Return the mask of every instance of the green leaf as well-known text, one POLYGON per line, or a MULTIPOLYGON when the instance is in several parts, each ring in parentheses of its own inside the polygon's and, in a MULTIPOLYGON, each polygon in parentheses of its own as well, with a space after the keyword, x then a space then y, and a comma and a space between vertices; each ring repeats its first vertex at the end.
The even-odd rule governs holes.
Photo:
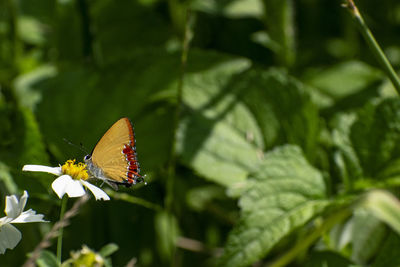
POLYGON ((365 201, 363 204, 366 208, 368 210, 375 216, 382 221, 388 224, 395 231, 400 235, 400 202, 397 198, 387 191, 379 190, 375 190, 368 193, 365 201))
POLYGON ((333 158, 334 168, 337 172, 337 176, 340 177, 344 185, 347 190, 351 190, 354 181, 361 177, 362 177, 363 171, 361 165, 350 138, 351 128, 356 119, 356 114, 352 113, 338 113, 334 118, 331 123, 332 133, 332 142, 334 146, 335 150, 333 154, 333 158))
POLYGON ((295 35, 294 33, 295 29, 294 22, 294 2, 289 1, 263 0, 265 13, 264 18, 265 23, 267 26, 269 34, 272 40, 279 45, 279 48, 274 51, 276 60, 279 65, 283 66, 288 67, 292 66, 295 61, 296 56, 295 39, 295 35))
POLYGON ((236 0, 230 1, 208 0, 194 0, 190 2, 191 8, 195 10, 216 15, 223 15, 230 18, 235 19, 246 18, 251 17, 260 18, 263 14, 263 5, 262 0, 236 0))
POLYGON ((6 190, 2 195, 11 194, 16 194, 18 189, 18 188, 13 179, 8 166, 2 162, 0 160, 0 181, 4 186, 6 190))
POLYGON ((316 150, 319 133, 319 120, 317 107, 312 101, 307 87, 297 80, 278 69, 271 69, 267 71, 254 68, 237 78, 232 90, 237 91, 238 99, 242 99, 255 118, 255 119, 261 130, 265 149, 278 145, 287 144, 295 144, 300 146, 306 155, 308 160, 313 161, 316 155, 316 150))
POLYGON ((398 254, 400 246, 400 237, 397 233, 393 232, 390 232, 376 257, 371 265, 373 267, 396 267, 400 266, 400 257, 398 257, 398 254))
POLYGON ((229 235, 225 249, 220 261, 220 266, 247 266, 261 259, 283 238, 309 221, 323 210, 329 202, 325 197, 325 185, 321 173, 308 164, 298 147, 294 146, 284 146, 274 150, 267 154, 261 167, 248 181, 243 184, 242 195, 239 202, 241 209, 241 219, 229 235))
POLYGON ((314 251, 308 256, 304 266, 307 267, 335 267, 339 266, 344 267, 355 267, 354 263, 353 263, 348 259, 341 255, 335 252, 331 251, 314 251))
POLYGON ((351 259, 355 262, 361 264, 366 264, 375 256, 383 241, 387 234, 387 229, 383 223, 378 219, 373 217, 370 213, 363 210, 357 210, 353 216, 352 221, 351 241, 352 247, 352 252, 351 259))
POLYGON ((194 188, 187 192, 186 198, 187 200, 188 205, 194 210, 200 212, 202 212, 209 204, 218 199, 224 198, 226 196, 225 191, 221 186, 211 185, 206 185, 208 186, 198 187, 194 188))
POLYGON ((50 267, 59 266, 58 260, 57 259, 55 255, 51 252, 47 250, 43 250, 40 255, 36 262, 36 264, 40 267, 50 267))
POLYGON ((118 245, 113 243, 111 243, 104 246, 100 249, 99 254, 104 258, 109 256, 115 252, 119 249, 118 245))
POLYGON ((249 173, 261 160, 262 152, 257 149, 257 147, 247 141, 244 135, 239 134, 234 128, 227 125, 222 122, 214 122, 200 116, 193 116, 188 120, 184 120, 181 126, 180 131, 181 138, 177 139, 181 141, 179 148, 183 162, 192 167, 199 174, 209 179, 226 186, 230 186, 245 179, 249 173))
POLYGON ((237 0, 233 1, 229 1, 227 6, 225 6, 224 11, 224 15, 228 17, 235 18, 252 17, 261 18, 263 15, 264 8, 263 4, 261 0, 237 0))
POLYGON ((35 69, 35 70, 25 74, 21 75, 14 80, 14 84, 15 92, 19 100, 21 105, 30 109, 33 110, 35 109, 36 105, 42 98, 41 93, 35 88, 32 86, 40 82, 46 80, 56 75, 56 70, 54 66, 48 65, 42 65, 42 66, 35 69))
POLYGON ((181 122, 177 142, 177 148, 183 162, 196 170, 200 175, 226 186, 244 180, 250 171, 260 160, 262 153, 259 148, 262 142, 260 131, 254 119, 246 106, 238 102, 231 86, 231 82, 235 75, 249 68, 249 61, 242 59, 237 59, 214 53, 205 54, 196 52, 190 55, 192 64, 188 66, 188 73, 185 78, 183 92, 183 100, 187 106, 185 116, 181 122), (248 135, 252 135, 252 140, 248 140, 248 135))
POLYGON ((360 161, 363 171, 364 177, 384 178, 389 175, 400 174, 398 173, 385 173, 385 168, 390 168, 391 164, 397 162, 394 160, 400 158, 400 101, 397 97, 396 99, 387 99, 379 103, 369 103, 358 113, 358 118, 351 127, 351 132, 350 137, 356 153, 360 161))
MULTIPOLYGON (((4 137, 3 139, 4 143, 0 143, 0 157, 3 163, 7 165, 10 169, 13 180, 12 181, 20 188, 19 184, 31 190, 42 190, 48 186, 49 176, 47 175, 36 176, 41 183, 36 180, 28 178, 34 176, 26 173, 22 174, 22 166, 26 164, 35 164, 48 165, 49 160, 36 119, 33 114, 32 111, 24 107, 20 107, 13 109, 6 109, 2 110, 0 105, 0 120, 6 123, 2 124, 5 127, 0 127, 0 136, 4 137)), ((8 182, 9 189, 13 191, 13 186, 8 182)))
POLYGON ((340 99, 360 92, 372 84, 383 78, 382 72, 362 62, 356 61, 350 61, 341 63, 320 71, 315 71, 313 74, 309 73, 307 80, 309 84, 317 88, 325 94, 335 98, 336 99, 340 99))
POLYGON ((309 159, 314 159, 319 129, 318 112, 316 106, 312 103, 309 95, 305 90, 303 85, 279 70, 266 71, 255 69, 247 70, 248 62, 243 60, 230 58, 209 54, 208 63, 198 59, 197 64, 208 64, 207 71, 193 72, 192 68, 199 69, 204 66, 193 65, 189 67, 190 74, 185 75, 184 100, 186 105, 185 116, 181 124, 178 139, 178 150, 184 163, 194 168, 197 173, 211 180, 226 186, 230 186, 245 179, 249 173, 255 170, 262 159, 262 151, 287 142, 300 145, 305 151, 309 159))
POLYGON ((23 117, 23 125, 21 125, 23 132, 23 138, 19 139, 18 144, 22 143, 23 147, 21 147, 21 157, 19 158, 20 162, 19 164, 24 163, 32 164, 33 163, 40 163, 44 165, 48 163, 48 158, 42 138, 42 134, 41 133, 38 125, 36 119, 31 111, 21 107, 21 113, 23 117))
POLYGON ((45 41, 45 28, 38 20, 33 17, 27 16, 20 16, 18 20, 17 21, 17 29, 18 35, 21 39, 29 44, 38 45, 42 45, 45 41))

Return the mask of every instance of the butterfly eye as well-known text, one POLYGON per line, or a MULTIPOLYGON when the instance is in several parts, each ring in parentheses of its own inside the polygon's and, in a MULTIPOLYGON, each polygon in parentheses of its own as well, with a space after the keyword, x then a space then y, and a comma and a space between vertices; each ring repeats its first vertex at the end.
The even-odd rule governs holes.
POLYGON ((84 157, 84 161, 90 160, 91 159, 91 155, 89 154, 84 157))

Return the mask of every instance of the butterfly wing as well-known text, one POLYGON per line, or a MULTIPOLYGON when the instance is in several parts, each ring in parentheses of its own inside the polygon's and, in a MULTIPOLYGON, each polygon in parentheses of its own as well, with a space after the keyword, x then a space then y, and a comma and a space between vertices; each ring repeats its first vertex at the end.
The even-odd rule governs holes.
POLYGON ((114 123, 108 131, 102 137, 95 147, 92 153, 91 160, 94 165, 102 170, 104 174, 104 178, 116 183, 121 183, 129 186, 137 182, 137 180, 142 178, 139 174, 140 171, 136 153, 134 131, 131 123, 128 118, 122 118, 114 123))

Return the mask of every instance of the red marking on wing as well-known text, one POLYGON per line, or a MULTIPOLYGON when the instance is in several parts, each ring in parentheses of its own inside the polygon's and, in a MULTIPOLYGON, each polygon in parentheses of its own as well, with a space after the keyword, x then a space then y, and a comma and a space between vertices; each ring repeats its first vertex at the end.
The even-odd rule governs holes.
POLYGON ((124 145, 122 152, 125 156, 126 161, 127 165, 126 180, 124 181, 128 187, 129 186, 130 186, 137 183, 138 182, 143 181, 143 177, 139 174, 140 170, 139 162, 138 162, 136 153, 136 149, 135 145, 136 143, 134 131, 132 125, 132 124, 128 118, 125 118, 125 122, 127 123, 129 132, 129 143, 124 145))
POLYGON ((126 121, 128 125, 129 133, 130 141, 129 145, 130 147, 134 147, 136 143, 135 136, 133 129, 133 127, 131 121, 127 118, 126 117, 126 121))
POLYGON ((127 172, 126 174, 127 178, 127 182, 130 184, 136 183, 136 178, 142 177, 139 174, 140 170, 136 155, 135 147, 130 144, 129 145, 125 144, 123 149, 122 152, 124 153, 127 163, 127 172))
POLYGON ((122 151, 125 155, 129 155, 129 153, 130 153, 132 149, 129 147, 128 147, 125 145, 124 149, 122 151))

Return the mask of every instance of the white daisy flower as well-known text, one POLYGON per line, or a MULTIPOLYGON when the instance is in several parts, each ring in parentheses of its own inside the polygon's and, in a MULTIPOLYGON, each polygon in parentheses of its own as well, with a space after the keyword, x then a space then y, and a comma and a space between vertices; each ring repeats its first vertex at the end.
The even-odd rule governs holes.
POLYGON ((85 193, 84 186, 91 191, 97 200, 101 199, 106 200, 110 200, 110 197, 102 190, 86 181, 89 177, 88 172, 87 174, 86 164, 81 163, 75 164, 75 160, 68 160, 63 166, 57 167, 51 167, 39 165, 27 165, 23 166, 23 171, 45 172, 60 176, 54 180, 52 184, 52 188, 57 195, 60 199, 66 194, 70 197, 82 197, 85 193))
POLYGON ((26 211, 23 211, 25 207, 27 201, 28 195, 26 190, 23 195, 18 202, 16 195, 6 196, 5 213, 7 217, 0 218, 0 254, 4 254, 7 249, 13 249, 20 241, 22 237, 21 232, 10 223, 47 222, 43 220, 44 215, 40 214, 36 214, 34 210, 30 209, 26 211))

